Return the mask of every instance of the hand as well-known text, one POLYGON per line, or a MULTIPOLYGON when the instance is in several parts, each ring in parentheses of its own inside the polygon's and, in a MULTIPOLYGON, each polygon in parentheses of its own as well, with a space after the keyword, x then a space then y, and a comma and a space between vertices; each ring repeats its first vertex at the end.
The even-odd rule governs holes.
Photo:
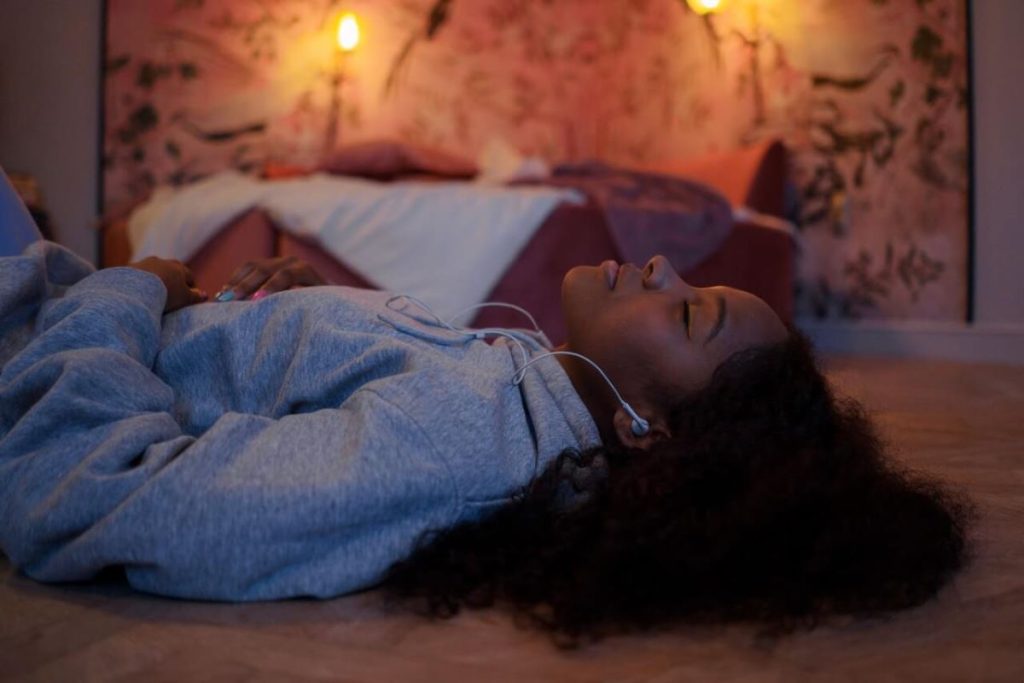
POLYGON ((215 298, 219 301, 241 300, 250 297, 254 302, 268 295, 294 287, 323 285, 327 282, 307 263, 293 256, 252 260, 237 269, 215 298))
POLYGON ((164 312, 170 312, 186 306, 207 300, 207 293, 195 287, 194 278, 189 268, 179 261, 163 259, 156 257, 148 257, 138 262, 129 264, 129 267, 154 274, 162 281, 167 291, 164 312))

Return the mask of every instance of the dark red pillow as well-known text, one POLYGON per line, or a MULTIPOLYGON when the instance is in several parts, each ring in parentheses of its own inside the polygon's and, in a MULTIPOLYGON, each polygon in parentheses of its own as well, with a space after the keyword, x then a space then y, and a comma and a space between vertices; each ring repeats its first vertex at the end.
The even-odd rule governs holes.
POLYGON ((475 163, 469 159, 434 148, 391 140, 382 139, 358 143, 343 147, 328 155, 320 165, 319 170, 332 174, 349 175, 381 180, 389 180, 409 176, 437 176, 455 179, 466 179, 474 177, 478 171, 475 163))
POLYGON ((312 172, 310 168, 303 166, 274 161, 266 161, 263 165, 261 177, 266 180, 281 180, 307 176, 312 172))

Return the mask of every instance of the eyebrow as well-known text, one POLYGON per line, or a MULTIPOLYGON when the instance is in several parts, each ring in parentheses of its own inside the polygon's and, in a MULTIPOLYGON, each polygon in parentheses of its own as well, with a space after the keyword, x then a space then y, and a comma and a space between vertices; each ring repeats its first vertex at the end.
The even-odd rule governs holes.
POLYGON ((711 342, 714 338, 721 330, 724 324, 726 312, 726 304, 724 298, 720 294, 717 299, 718 303, 718 311, 716 321, 709 335, 703 344, 706 345, 711 342))

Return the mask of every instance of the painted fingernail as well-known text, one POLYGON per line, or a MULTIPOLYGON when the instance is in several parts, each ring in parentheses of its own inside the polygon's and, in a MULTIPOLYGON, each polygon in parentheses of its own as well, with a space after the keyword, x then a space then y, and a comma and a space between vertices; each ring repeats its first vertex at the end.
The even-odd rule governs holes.
POLYGON ((227 302, 231 301, 235 298, 235 294, 233 290, 227 290, 220 293, 215 297, 217 301, 222 302, 227 302))
POLYGON ((267 296, 268 292, 261 289, 254 293, 251 297, 251 301, 257 301, 267 296))

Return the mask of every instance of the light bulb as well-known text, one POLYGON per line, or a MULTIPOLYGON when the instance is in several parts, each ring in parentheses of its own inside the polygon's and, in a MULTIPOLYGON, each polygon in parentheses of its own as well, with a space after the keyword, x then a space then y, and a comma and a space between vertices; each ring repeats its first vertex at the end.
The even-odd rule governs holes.
POLYGON ((725 3, 725 0, 687 0, 687 4, 693 11, 699 15, 703 15, 714 12, 720 11, 725 3))
POLYGON ((350 13, 346 13, 341 18, 338 25, 337 38, 337 42, 340 49, 344 52, 351 52, 358 45, 360 38, 360 31, 358 22, 354 14, 350 13))

